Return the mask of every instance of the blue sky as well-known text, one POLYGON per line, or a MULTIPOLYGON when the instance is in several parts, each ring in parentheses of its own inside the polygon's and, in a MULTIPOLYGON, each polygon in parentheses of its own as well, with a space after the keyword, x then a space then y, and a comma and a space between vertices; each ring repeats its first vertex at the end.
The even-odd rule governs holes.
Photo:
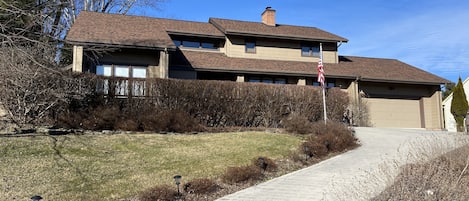
POLYGON ((398 59, 404 62, 435 74, 454 82, 461 76, 463 80, 469 75, 469 1, 463 0, 427 0, 423 1, 409 0, 331 0, 327 1, 307 0, 235 0, 167 0, 160 5, 158 10, 136 9, 133 14, 194 21, 208 22, 209 17, 223 18, 250 21, 260 21, 260 15, 266 6, 270 6, 277 11, 276 20, 278 24, 285 24, 316 27, 349 39, 348 43, 343 44, 339 49, 339 54, 343 55, 398 59))

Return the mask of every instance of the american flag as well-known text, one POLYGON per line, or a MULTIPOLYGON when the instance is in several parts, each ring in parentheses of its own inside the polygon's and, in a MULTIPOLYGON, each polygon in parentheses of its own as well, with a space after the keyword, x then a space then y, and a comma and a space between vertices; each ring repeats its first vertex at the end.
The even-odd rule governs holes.
POLYGON ((324 66, 323 68, 322 58, 319 58, 318 67, 318 77, 317 81, 321 84, 322 88, 324 85, 325 79, 324 66))

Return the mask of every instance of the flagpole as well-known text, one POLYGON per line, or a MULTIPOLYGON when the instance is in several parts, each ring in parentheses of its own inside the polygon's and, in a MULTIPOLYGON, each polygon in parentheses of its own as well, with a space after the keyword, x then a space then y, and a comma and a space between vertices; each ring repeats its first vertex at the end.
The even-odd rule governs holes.
MULTIPOLYGON (((325 75, 324 78, 324 84, 322 86, 323 105, 324 119, 324 123, 327 124, 327 119, 326 102, 325 91, 327 83, 325 80, 325 75)), ((322 43, 320 43, 320 59, 322 64, 323 60, 322 62, 323 59, 323 52, 322 43)))

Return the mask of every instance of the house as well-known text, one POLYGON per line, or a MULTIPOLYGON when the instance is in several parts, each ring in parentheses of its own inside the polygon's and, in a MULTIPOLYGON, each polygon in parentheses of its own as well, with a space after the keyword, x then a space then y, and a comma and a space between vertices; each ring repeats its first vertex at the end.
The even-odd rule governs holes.
POLYGON ((196 22, 179 20, 87 12, 81 12, 68 34, 66 41, 73 46, 73 71, 82 72, 90 72, 106 76, 143 78, 148 77, 187 79, 222 80, 241 82, 256 82, 305 85, 317 86, 317 64, 319 60, 320 48, 322 48, 327 87, 339 87, 349 93, 352 103, 367 102, 370 124, 376 127, 397 127, 439 129, 443 128, 440 85, 450 81, 394 59, 369 58, 353 56, 340 56, 338 50, 341 44, 349 41, 345 38, 314 27, 276 24, 276 11, 268 6, 261 16, 260 22, 252 22, 215 18, 211 18, 206 22, 196 22), (111 48, 113 51, 108 54, 93 56, 89 50, 99 47, 111 48))
MULTIPOLYGON (((452 132, 457 132, 457 128, 455 119, 451 112, 451 104, 453 97, 453 93, 452 93, 442 101, 443 110, 444 114, 444 128, 449 131, 452 132)), ((466 96, 466 97, 469 102, 469 77, 462 82, 463 86, 466 96)))

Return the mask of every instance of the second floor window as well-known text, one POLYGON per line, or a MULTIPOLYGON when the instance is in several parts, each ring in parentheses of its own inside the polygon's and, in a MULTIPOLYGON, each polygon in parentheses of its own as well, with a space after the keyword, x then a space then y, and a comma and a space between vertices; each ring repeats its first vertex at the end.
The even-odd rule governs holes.
POLYGON ((174 44, 178 47, 198 48, 209 49, 214 49, 214 50, 218 49, 218 47, 215 43, 211 42, 197 41, 179 40, 173 40, 174 44))
POLYGON ((245 52, 248 53, 256 53, 256 43, 253 41, 246 41, 245 44, 245 52))
POLYGON ((309 45, 305 46, 305 45, 301 47, 301 56, 306 57, 319 57, 320 55, 320 50, 319 46, 313 46, 309 45))

